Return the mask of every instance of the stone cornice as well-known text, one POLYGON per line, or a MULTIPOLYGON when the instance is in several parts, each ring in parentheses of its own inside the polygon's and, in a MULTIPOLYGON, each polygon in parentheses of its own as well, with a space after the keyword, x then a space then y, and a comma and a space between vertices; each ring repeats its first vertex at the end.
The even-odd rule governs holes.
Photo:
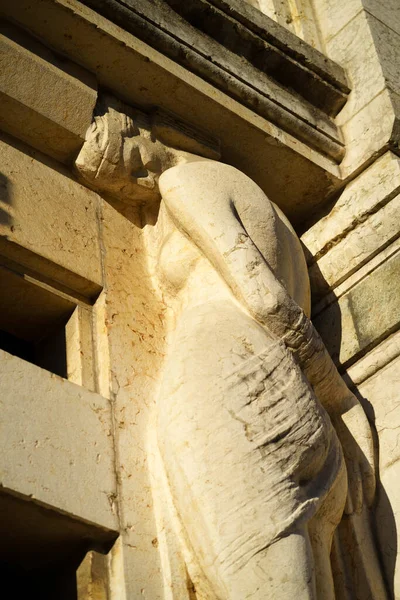
POLYGON ((210 83, 266 119, 323 154, 339 162, 343 156, 344 150, 336 127, 331 119, 345 103, 348 90, 342 68, 257 11, 252 12, 243 8, 244 3, 201 0, 193 0, 183 3, 178 0, 134 0, 84 0, 84 3, 173 60, 210 83))
MULTIPOLYGON (((270 94, 275 90, 275 103, 268 99, 274 113, 264 116, 246 104, 246 95, 236 98, 222 82, 219 87, 154 48, 128 31, 77 0, 37 0, 34 5, 30 0, 19 0, 18 4, 0 1, 2 17, 36 38, 35 46, 30 36, 13 37, 11 30, 4 33, 6 63, 2 73, 1 91, 4 101, 0 116, 1 128, 60 161, 71 164, 82 146, 85 132, 92 122, 92 111, 97 98, 96 85, 131 106, 151 115, 160 110, 165 114, 172 113, 189 127, 204 132, 205 138, 219 141, 222 161, 237 167, 260 185, 267 195, 283 209, 295 225, 301 227, 343 184, 337 164, 329 156, 330 148, 342 150, 331 117, 252 66, 253 71, 263 76, 270 94), (58 79, 57 85, 39 85, 36 105, 21 96, 22 92, 37 83, 46 73, 58 79), (24 68, 14 59, 22 55, 32 66, 24 68), (302 118, 306 108, 316 123, 302 118), (77 66, 84 70, 71 77, 77 66), (40 50, 37 42, 48 50, 40 50), (65 89, 61 96, 56 90, 65 89), (292 104, 283 106, 286 100, 292 104)), ((258 79, 254 79, 252 93, 256 99, 258 79)), ((228 83, 236 84, 239 80, 229 76, 228 83)), ((219 44, 226 56, 231 56, 223 46, 219 44)), ((211 39, 203 34, 205 40, 211 39)))

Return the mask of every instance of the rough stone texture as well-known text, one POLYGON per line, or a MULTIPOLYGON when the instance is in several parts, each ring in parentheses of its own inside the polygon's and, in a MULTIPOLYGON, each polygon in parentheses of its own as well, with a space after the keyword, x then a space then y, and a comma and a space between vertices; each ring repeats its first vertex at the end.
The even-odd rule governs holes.
POLYGON ((342 110, 337 120, 338 125, 343 125, 362 108, 368 104, 386 86, 395 92, 399 93, 398 72, 398 66, 400 59, 400 36, 388 26, 365 11, 361 11, 351 20, 345 28, 337 33, 327 44, 327 52, 346 68, 351 70, 352 92, 346 105, 342 110), (358 68, 353 67, 358 63, 358 68))
MULTIPOLYGON (((397 555, 400 544, 400 533, 397 525, 400 517, 400 506, 398 490, 398 485, 400 470, 400 414, 399 410, 400 359, 396 358, 383 368, 359 385, 359 393, 370 412, 371 417, 374 421, 379 438, 379 468, 381 485, 378 494, 378 503, 376 516, 378 525, 377 530, 381 548, 383 563, 385 567, 387 580, 394 598, 398 598, 400 594, 400 574, 397 555)), ((392 343, 400 352, 400 339, 398 334, 392 343)), ((367 361, 368 357, 363 360, 367 361)))
MULTIPOLYGON (((345 123, 362 108, 368 104, 385 86, 385 81, 381 65, 378 58, 377 49, 371 30, 370 22, 365 12, 361 11, 327 43, 326 50, 330 56, 335 56, 335 59, 347 69, 351 69, 352 92, 346 105, 342 110, 337 120, 341 126, 345 123), (354 68, 355 64, 359 68, 354 68)), ((335 13, 340 11, 332 11, 335 13)))
POLYGON ((365 264, 383 248, 399 237, 398 218, 400 211, 400 195, 398 195, 377 212, 370 216, 357 227, 351 231, 329 251, 310 267, 309 271, 314 301, 318 301, 323 296, 335 288, 365 264))
POLYGON ((96 74, 98 83, 129 104, 145 110, 157 106, 177 114, 183 120, 193 124, 221 141, 222 160, 235 166, 247 174, 260 185, 271 199, 282 207, 293 222, 301 225, 308 214, 340 185, 338 168, 316 151, 255 113, 242 104, 148 46, 127 32, 93 12, 75 0, 38 0, 34 7, 29 0, 21 0, 20 4, 7 3, 2 9, 8 17, 44 40, 56 50, 96 74), (101 62, 98 55, 99 44, 103 49, 101 62), (281 183, 285 180, 285 194, 281 190, 281 183))
MULTIPOLYGON (((273 239, 281 239, 280 258, 292 272, 292 277, 278 276, 283 285, 302 280, 302 265, 296 263, 297 253, 294 245, 286 259, 283 253, 285 235, 277 229, 276 238, 268 232, 268 204, 254 184, 229 167, 206 161, 181 165, 168 170, 160 177, 160 191, 168 212, 159 224, 162 245, 158 255, 158 277, 165 300, 172 310, 165 368, 159 393, 158 416, 158 439, 173 502, 183 533, 182 545, 190 576, 201 597, 263 597, 267 594, 291 599, 297 589, 306 589, 312 598, 312 577, 306 576, 309 564, 291 536, 297 525, 285 511, 286 501, 278 502, 280 484, 274 478, 278 471, 284 479, 291 463, 282 456, 297 428, 290 419, 286 401, 301 387, 293 366, 290 378, 281 360, 278 365, 274 362, 276 337, 268 340, 263 329, 253 329, 256 323, 263 324, 291 348, 292 335, 299 335, 298 360, 335 425, 338 410, 358 443, 372 439, 362 427, 362 412, 357 412, 353 424, 340 400, 342 391, 349 402, 340 379, 319 378, 312 366, 329 370, 322 345, 313 336, 307 343, 308 349, 318 347, 313 358, 304 359, 298 318, 287 295, 281 295, 269 274, 274 254, 273 239), (266 472, 276 493, 263 495, 266 472), (274 419, 274 408, 278 402, 279 425, 284 421, 289 426, 281 431, 274 419), (177 274, 174 255, 188 257, 177 274), (284 512, 291 525, 287 536, 282 533, 284 512), (280 386, 287 380, 290 391, 287 396, 280 386), (204 532, 197 524, 198 514, 206 525, 204 532), (264 449, 252 462, 252 451, 264 449), (231 292, 239 303, 232 303, 231 292), (281 565, 276 577, 275 565, 281 565), (181 240, 178 232, 186 232, 181 240), (232 496, 232 480, 236 491, 232 496), (253 390, 253 377, 257 383, 253 390)), ((323 556, 328 528, 319 520, 314 538, 311 524, 307 524, 315 564, 316 598, 334 598, 329 565, 322 566, 317 557, 323 556)), ((386 598, 371 536, 367 536, 366 513, 347 522, 364 536, 370 577, 366 586, 376 597, 386 598)), ((326 510, 338 508, 340 489, 339 483, 326 510)), ((301 402, 296 400, 296 424, 302 420, 301 402)), ((308 424, 314 419, 312 401, 308 399, 308 424)), ((313 486, 318 487, 318 474, 313 473, 313 486)), ((300 469, 303 457, 299 454, 295 463, 300 469)), ((353 597, 364 598, 359 588, 353 597)), ((361 546, 354 554, 363 553, 361 546)))
POLYGON ((368 21, 374 43, 379 52, 380 67, 388 87, 399 95, 400 91, 399 75, 400 53, 400 32, 395 31, 394 27, 398 24, 400 12, 398 8, 397 17, 397 23, 385 22, 367 12, 368 21))
POLYGON ((375 155, 388 147, 392 147, 394 152, 398 152, 399 131, 398 64, 398 34, 389 24, 374 16, 368 9, 368 0, 363 4, 362 0, 340 0, 334 3, 329 0, 325 0, 316 4, 315 8, 325 42, 326 53, 345 68, 352 84, 352 90, 347 104, 337 117, 347 149, 345 157, 341 164, 342 177, 346 178, 375 155))
POLYGON ((363 0, 363 5, 366 10, 393 30, 400 34, 400 9, 397 0, 385 0, 385 2, 381 2, 380 0, 363 0))
POLYGON ((0 247, 2 255, 40 274, 53 285, 69 288, 88 299, 98 294, 102 285, 102 272, 99 240, 98 236, 99 226, 97 211, 98 201, 97 196, 74 181, 69 173, 39 153, 15 142, 12 138, 2 135, 0 138, 1 166, 0 247), (73 245, 69 242, 72 234, 74 241, 73 245))
MULTIPOLYGON (((18 471, 13 462, 13 494, 37 496, 26 504, 58 514, 51 528, 57 536, 62 529, 60 518, 82 525, 108 549, 118 527, 121 535, 99 573, 93 554, 81 568, 79 594, 89 596, 183 600, 205 599, 201 584, 219 570, 233 593, 219 596, 242 599, 258 577, 251 563, 247 572, 226 576, 217 547, 232 534, 233 522, 244 536, 238 545, 238 557, 252 540, 244 535, 253 528, 270 540, 271 512, 264 516, 257 501, 247 523, 243 517, 244 503, 231 513, 224 527, 217 527, 227 510, 246 495, 265 493, 266 474, 255 471, 285 451, 285 444, 302 420, 292 420, 305 398, 305 431, 315 421, 314 394, 304 387, 304 372, 328 408, 345 450, 352 486, 352 457, 363 470, 362 486, 371 503, 372 438, 363 412, 338 377, 314 331, 264 266, 268 265, 308 313, 308 287, 305 266, 299 247, 284 243, 293 238, 286 220, 264 219, 269 203, 259 189, 234 167, 209 161, 182 165, 190 157, 181 152, 157 169, 157 177, 167 166, 178 165, 162 176, 163 198, 175 221, 164 213, 156 225, 156 209, 143 210, 144 195, 136 203, 137 185, 148 183, 155 157, 150 151, 154 136, 146 135, 147 147, 137 149, 138 134, 125 137, 104 118, 108 138, 92 128, 79 161, 94 175, 90 185, 104 195, 103 199, 78 184, 60 165, 10 138, 5 138, 0 221, 4 238, 0 245, 2 273, 7 272, 0 305, 0 330, 12 311, 22 307, 19 328, 24 331, 33 312, 44 318, 50 295, 53 307, 72 315, 65 327, 69 383, 11 356, 11 370, 3 380, 12 387, 5 409, 17 423, 5 433, 18 447, 18 471), (220 469, 231 453, 248 462, 257 443, 254 473, 232 489, 229 468, 220 469), (264 404, 278 389, 288 392, 283 411, 290 432, 270 427, 271 407, 264 404), (272 363, 280 351, 267 331, 284 340, 298 354, 298 366, 272 363), (182 521, 193 542, 207 549, 193 560, 183 541, 182 521), (254 391, 248 371, 231 372, 247 356, 256 361, 254 391), (343 433, 344 421, 360 444, 354 455, 343 433), (23 293, 10 288, 11 266, 23 293), (204 309, 221 293, 223 307, 204 309), (195 574, 195 561, 203 563, 206 576, 195 574), (156 414, 162 455, 154 437, 156 414), (186 491, 198 490, 195 508, 186 491), (340 417, 332 410, 333 399, 340 401, 340 417), (204 533, 199 515, 213 525, 204 533), (52 461, 56 466, 51 472, 38 468, 52 461), (136 150, 136 160, 143 172, 131 169, 136 150), (170 362, 163 377, 161 368, 165 357, 170 362), (106 399, 83 388, 97 389, 106 399), (292 412, 286 404, 298 400, 292 412), (223 409, 234 406, 235 416, 223 409), (223 363, 228 377, 220 377, 223 363), (233 337, 239 351, 232 352, 233 337)), ((375 414, 379 440, 380 482, 378 504, 379 533, 389 584, 393 587, 398 511, 397 371, 399 367, 398 296, 399 253, 398 224, 400 173, 392 136, 396 115, 396 39, 393 1, 385 5, 380 24, 376 0, 365 0, 368 14, 363 16, 356 2, 328 2, 313 3, 331 12, 327 45, 343 40, 338 48, 356 87, 347 113, 341 112, 348 149, 342 174, 352 178, 365 161, 372 164, 344 189, 333 210, 302 237, 311 254, 309 262, 314 291, 323 296, 314 307, 315 320, 333 354, 348 367, 345 380, 361 398, 372 423, 375 414)), ((56 50, 95 73, 101 85, 131 105, 143 109, 149 123, 154 106, 177 112, 195 138, 194 125, 204 133, 199 145, 183 149, 217 148, 212 139, 221 139, 222 159, 257 179, 271 198, 289 210, 299 227, 338 185, 339 173, 325 157, 220 90, 162 55, 75 0, 3 2, 4 12, 56 50)), ((339 587, 348 583, 345 567, 335 571, 337 600, 385 599, 365 508, 359 515, 343 519, 336 533, 333 562, 347 542, 348 546, 339 558, 366 576, 356 591, 339 587), (354 532, 345 537, 350 522, 354 532)), ((273 598, 300 597, 299 579, 310 589, 309 561, 301 561, 301 548, 293 552, 292 540, 273 557, 268 546, 266 570, 279 580, 273 598), (292 593, 282 588, 282 564, 295 584, 292 593)), ((272 24, 263 40, 285 54, 282 60, 318 75, 324 56, 307 65, 305 48, 272 24)), ((73 89, 76 98, 87 88, 68 82, 61 64, 53 69, 54 58, 28 46, 33 72, 45 61, 44 80, 73 89)), ((263 19, 237 1, 209 0, 219 10, 231 9, 237 23, 261 39, 263 19)), ((40 92, 31 144, 46 137, 47 120, 40 117, 40 105, 46 106, 51 128, 59 125, 54 96, 40 92)), ((325 566, 317 565, 318 600, 329 600, 332 587, 325 566)), ((280 476, 299 454, 300 442, 268 476, 280 476)), ((300 480, 303 499, 310 491, 310 471, 316 463, 299 458, 308 475, 300 480)), ((82 131, 66 114, 63 127, 82 143, 82 131)), ((21 527, 21 548, 33 554, 37 529, 25 541, 21 527)), ((345 512, 358 509, 360 485, 349 497, 345 512)), ((326 548, 319 535, 327 521, 320 515, 321 528, 312 532, 312 545, 326 548)), ((13 120, 14 135, 23 139, 26 120, 13 120)), ((275 499, 274 527, 288 505, 275 499)), ((340 517, 332 509, 340 503, 334 492, 332 505, 325 507, 331 522, 340 517)), ((318 464, 311 474, 315 490, 321 482, 318 464)), ((35 81, 26 77, 20 91, 35 89, 35 81)), ((202 0, 178 6, 182 12, 203 4, 202 0)), ((19 498, 13 496, 15 514, 23 514, 19 498)), ((262 561, 267 554, 266 543, 255 559, 262 561)), ((291 79, 294 71, 279 72, 279 77, 291 79)), ((45 139, 44 152, 56 151, 45 139)), ((298 10, 311 3, 294 1, 298 10)), ((292 355, 282 350, 284 360, 292 361, 292 355)), ((211 21, 200 26, 210 32, 211 21)))
MULTIPOLYGON (((314 585, 310 571, 315 567, 315 584, 321 597, 332 597, 333 587, 330 564, 319 557, 328 556, 333 528, 322 518, 305 533, 296 520, 309 506, 285 501, 285 494, 264 497, 265 471, 280 490, 280 476, 291 479, 291 471, 282 473, 279 457, 297 440, 295 427, 282 433, 285 443, 274 450, 275 436, 270 440, 270 428, 280 440, 280 418, 264 402, 268 396, 240 384, 254 361, 264 389, 282 388, 288 417, 291 413, 290 403, 296 398, 299 423, 304 416, 303 403, 309 411, 314 399, 308 397, 301 371, 296 371, 292 355, 279 340, 293 348, 303 369, 334 422, 350 466, 362 456, 349 447, 337 422, 337 414, 343 418, 365 455, 371 457, 371 439, 365 415, 338 375, 311 324, 291 298, 309 312, 308 277, 300 246, 288 222, 250 179, 232 167, 196 157, 161 147, 144 127, 133 132, 125 152, 126 124, 132 128, 123 114, 108 110, 99 126, 90 132, 75 165, 94 187, 117 195, 116 208, 145 227, 151 278, 145 276, 145 285, 152 285, 162 301, 158 308, 165 314, 152 358, 157 369, 161 352, 166 354, 165 370, 159 383, 157 408, 149 401, 145 410, 127 402, 121 389, 128 387, 132 395, 148 367, 148 356, 143 355, 143 368, 132 380, 122 363, 114 373, 115 352, 119 353, 120 337, 113 341, 109 332, 110 391, 114 399, 118 459, 125 467, 120 479, 119 502, 137 508, 124 528, 125 547, 144 548, 155 523, 149 519, 149 483, 153 480, 155 518, 165 587, 187 568, 200 597, 233 597, 236 589, 240 595, 274 593, 290 599, 299 585, 311 592, 314 585), (159 473, 150 462, 150 481, 144 469, 147 456, 142 450, 143 433, 153 412, 150 428, 156 427, 162 467, 167 472, 167 487, 154 483, 159 473), (138 453, 134 453, 136 473, 142 480, 139 494, 131 486, 130 461, 126 459, 125 423, 138 423, 138 453), (284 545, 278 543, 289 524, 312 544, 313 558, 298 552, 295 536, 288 535, 284 545), (271 561, 281 564, 283 555, 302 564, 297 571, 289 567, 283 588, 271 569, 271 561), (161 210, 155 223, 154 198, 148 198, 149 189, 155 190, 160 172, 161 210), (236 535, 244 521, 253 527, 243 544, 236 535), (265 448, 265 470, 255 466, 252 455, 258 466, 260 444, 265 448), (148 521, 136 525, 137 513, 143 509, 148 521), (246 559, 246 552, 256 556, 261 543, 261 556, 254 561, 246 559), (110 131, 109 143, 104 144, 101 129, 110 131), (259 562, 271 577, 259 576, 259 562), (252 472, 251 486, 240 473, 252 472), (164 494, 167 508, 160 506, 159 494, 164 494), (146 177, 135 177, 146 164, 146 177), (237 482, 235 496, 231 495, 232 479, 237 482), (195 518, 190 497, 196 498, 195 518), (200 513, 205 529, 196 524, 200 513), (241 551, 231 553, 238 543, 241 551)), ((329 512, 329 523, 339 523, 347 491, 339 448, 326 419, 326 443, 330 449, 326 457, 326 468, 312 472, 312 506, 329 512)), ((350 475, 347 513, 362 510, 356 482, 350 475)), ((376 558, 372 551, 370 565, 378 597, 385 598, 376 558)), ((366 490, 364 511, 372 500, 370 468, 364 463, 366 490)), ((116 296, 112 305, 111 324, 127 310, 116 296)), ((292 468, 309 468, 310 458, 299 455, 292 468)), ((141 352, 148 346, 147 334, 141 333, 141 352)), ((129 577, 129 588, 136 589, 140 579, 129 577)), ((107 316, 111 290, 107 282, 107 316)), ((317 417, 319 402, 311 420, 317 417)), ((124 290, 128 294, 130 277, 124 290)), ((157 310, 157 302, 148 311, 157 310)), ((135 316, 141 318, 140 306, 135 316)))
POLYGON ((344 159, 341 164, 341 170, 343 177, 349 176, 373 157, 378 157, 382 151, 391 148, 396 152, 399 142, 398 138, 399 126, 398 117, 400 105, 400 96, 384 88, 377 96, 342 126, 341 130, 346 141, 347 151, 344 159))
POLYGON ((2 392, 1 473, 1 486, 5 489, 29 498, 33 501, 53 508, 60 512, 93 524, 97 527, 113 531, 119 530, 114 501, 116 490, 116 478, 114 467, 110 406, 106 399, 0 350, 0 372, 2 392))
POLYGON ((347 0, 339 4, 337 0, 320 0, 316 5, 316 11, 318 16, 319 24, 323 32, 323 37, 325 44, 351 21, 362 9, 361 0, 347 0))
MULTIPOLYGON (((301 238, 307 253, 314 304, 331 290, 340 295, 337 288, 355 272, 396 239, 399 235, 398 226, 400 179, 400 162, 397 156, 388 151, 347 186, 330 212, 306 232, 301 238)), ((316 306, 314 312, 320 312, 316 306)))
POLYGON ((399 307, 398 296, 398 284, 400 269, 400 255, 398 253, 371 273, 368 278, 362 280, 333 304, 319 314, 313 321, 326 345, 333 359, 337 364, 344 365, 354 361, 360 354, 378 343, 382 339, 398 328, 399 307))
POLYGON ((121 509, 121 534, 123 543, 112 551, 113 589, 129 598, 147 597, 156 600, 164 598, 162 584, 158 535, 162 536, 164 532, 156 530, 152 492, 149 478, 146 430, 149 416, 154 404, 160 365, 164 350, 164 322, 165 306, 156 296, 147 269, 142 231, 136 225, 136 213, 120 202, 112 201, 113 205, 102 202, 103 232, 103 241, 105 252, 106 295, 100 297, 95 307, 97 318, 95 338, 100 370, 100 392, 112 400, 115 427, 114 431, 119 485, 118 490, 118 502, 121 509))
POLYGON ((358 177, 348 185, 342 193, 331 211, 306 232, 302 235, 301 239, 307 250, 309 264, 318 259, 344 238, 348 232, 364 221, 371 214, 377 211, 400 191, 400 159, 391 152, 388 152, 378 159, 358 177))
MULTIPOLYGON (((239 75, 243 82, 257 80, 261 91, 264 72, 273 79, 268 83, 273 91, 273 81, 289 85, 298 95, 331 116, 335 115, 344 103, 349 90, 344 73, 338 66, 280 26, 249 6, 235 0, 191 0, 183 4, 174 0, 151 2, 144 0, 134 1, 128 0, 118 3, 113 0, 105 0, 100 8, 101 14, 120 24, 123 20, 124 28, 190 69, 213 81, 217 88, 226 77, 220 75, 216 79, 214 71, 219 67, 235 77, 239 75), (207 67, 198 69, 202 62, 199 55, 194 61, 192 53, 212 56, 207 67), (176 41, 186 49, 184 53, 176 51, 176 41), (170 38, 164 43, 165 36, 170 38), (235 60, 239 55, 240 61, 235 60)), ((99 8, 93 0, 85 0, 86 4, 99 8)), ((248 102, 247 93, 243 99, 244 103, 248 102)), ((234 93, 233 81, 229 90, 234 93)), ((261 105, 255 108, 256 112, 261 109, 261 105)), ((285 94, 281 100, 283 106, 285 94)))
POLYGON ((0 95, 1 99, 0 122, 1 129, 13 134, 46 153, 64 162, 70 162, 75 156, 83 142, 85 133, 92 120, 92 114, 97 95, 95 78, 88 72, 67 60, 60 60, 44 46, 8 25, 3 24, 0 29, 0 95))
POLYGON ((377 254, 371 258, 362 266, 356 270, 353 274, 346 278, 331 292, 325 295, 313 305, 312 315, 316 316, 320 313, 327 307, 334 303, 361 281, 367 277, 382 264, 397 254, 400 248, 400 237, 397 236, 395 240, 377 254))

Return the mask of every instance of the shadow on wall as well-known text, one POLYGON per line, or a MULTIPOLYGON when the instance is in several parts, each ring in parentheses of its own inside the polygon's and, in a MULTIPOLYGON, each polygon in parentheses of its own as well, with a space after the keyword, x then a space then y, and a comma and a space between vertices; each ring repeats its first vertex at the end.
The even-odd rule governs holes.
MULTIPOLYGON (((397 528, 392 506, 380 479, 379 467, 380 461, 379 440, 375 423, 375 412, 372 403, 360 393, 352 379, 346 373, 344 378, 348 386, 360 402, 369 421, 373 435, 375 455, 376 495, 374 503, 370 510, 358 515, 354 519, 344 516, 336 534, 331 557, 333 569, 340 571, 340 577, 334 577, 337 598, 356 600, 381 599, 382 595, 375 589, 378 570, 382 571, 389 598, 394 599, 394 582, 397 553, 397 528)), ((329 306, 329 323, 326 329, 324 325, 323 338, 329 333, 329 339, 324 340, 335 363, 342 373, 344 369, 340 368, 339 359, 342 337, 342 313, 337 301, 329 306)), ((307 258, 310 258, 307 249, 303 246, 307 258)), ((317 275, 324 278, 319 270, 317 275)), ((319 267, 313 265, 314 270, 319 267)), ((330 289, 327 283, 326 290, 330 289)))
POLYGON ((0 225, 4 225, 9 227, 12 226, 13 221, 12 208, 12 185, 8 178, 0 172, 0 225))

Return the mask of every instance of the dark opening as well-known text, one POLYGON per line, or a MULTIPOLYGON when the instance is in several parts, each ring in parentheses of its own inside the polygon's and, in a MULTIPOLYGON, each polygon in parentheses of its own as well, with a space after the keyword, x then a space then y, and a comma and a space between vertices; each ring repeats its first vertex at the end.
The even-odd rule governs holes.
POLYGON ((34 341, 30 342, 17 337, 5 331, 0 330, 0 348, 5 351, 62 377, 67 379, 67 360, 66 349, 65 324, 53 333, 38 341, 34 341))
POLYGON ((76 307, 75 303, 69 298, 48 286, 22 273, 0 264, 0 348, 5 351, 65 378, 67 377, 67 360, 65 326, 76 307))
POLYGON ((15 600, 78 600, 77 570, 88 551, 93 550, 106 553, 110 550, 117 536, 116 532, 109 531, 41 506, 30 500, 0 491, 0 576, 3 589, 10 593, 15 600))

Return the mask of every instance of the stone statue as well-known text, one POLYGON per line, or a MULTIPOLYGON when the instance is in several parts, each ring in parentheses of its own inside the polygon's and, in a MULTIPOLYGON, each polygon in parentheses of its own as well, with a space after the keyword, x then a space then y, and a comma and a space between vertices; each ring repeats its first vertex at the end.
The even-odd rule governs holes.
MULTIPOLYGON (((206 600, 294 600, 330 600, 346 598, 346 584, 333 578, 331 563, 332 540, 343 515, 363 522, 357 526, 368 553, 368 564, 364 566, 371 596, 356 596, 381 600, 387 597, 371 535, 364 517, 375 496, 373 441, 368 421, 356 397, 347 389, 310 320, 310 296, 307 269, 299 240, 284 215, 247 176, 231 166, 170 147, 156 138, 150 119, 136 112, 129 116, 109 106, 96 119, 75 165, 82 179, 92 187, 140 207, 145 222, 156 221, 149 234, 154 260, 154 274, 170 314, 165 363, 157 401, 157 439, 179 525, 180 543, 197 599, 206 600)), ((336 570, 344 552, 336 541, 336 570)), ((198 152, 210 156, 210 145, 204 142, 198 152)))

